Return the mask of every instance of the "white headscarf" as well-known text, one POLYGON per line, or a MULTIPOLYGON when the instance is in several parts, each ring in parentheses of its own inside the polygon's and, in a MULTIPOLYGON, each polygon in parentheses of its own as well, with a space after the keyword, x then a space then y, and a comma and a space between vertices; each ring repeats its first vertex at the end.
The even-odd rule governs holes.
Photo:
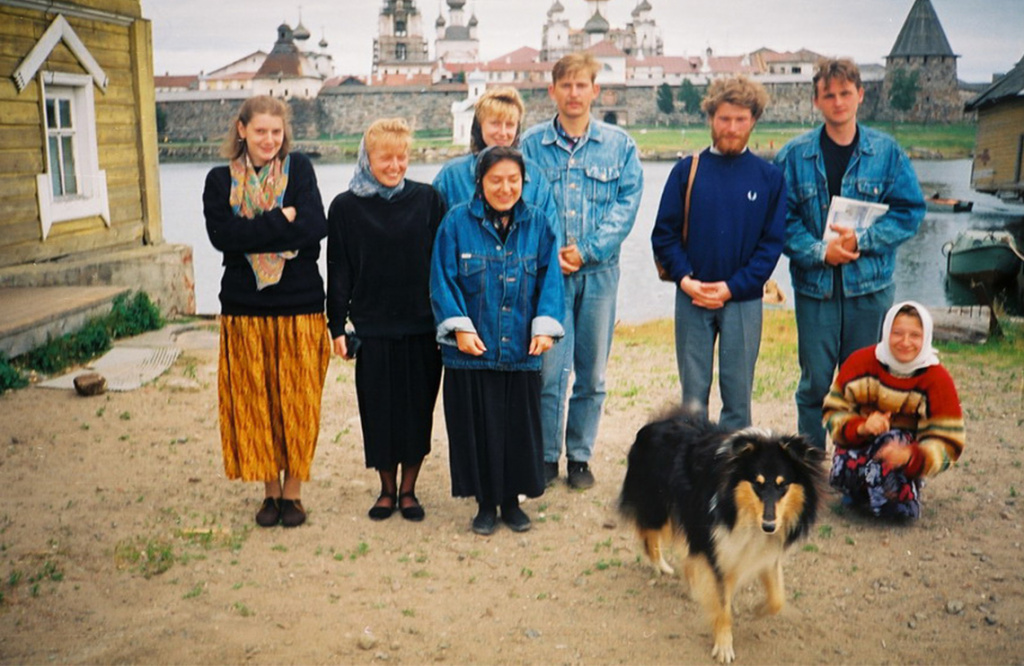
POLYGON ((895 304, 887 313, 884 321, 881 339, 875 350, 877 360, 888 367, 894 374, 909 376, 921 369, 930 366, 939 364, 937 352, 932 346, 933 334, 933 322, 931 316, 925 307, 915 301, 905 301, 895 304), (915 358, 908 362, 902 362, 896 359, 891 352, 889 340, 895 318, 900 309, 906 306, 914 308, 921 320, 923 331, 923 340, 921 349, 915 358))

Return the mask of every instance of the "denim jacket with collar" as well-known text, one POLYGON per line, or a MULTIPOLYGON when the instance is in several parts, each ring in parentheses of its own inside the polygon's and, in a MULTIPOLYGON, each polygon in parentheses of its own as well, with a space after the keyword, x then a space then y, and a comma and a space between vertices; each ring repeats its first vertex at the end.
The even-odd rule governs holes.
MULTIPOLYGON (((433 186, 439 193, 449 209, 459 203, 471 201, 476 191, 476 171, 479 155, 467 154, 450 160, 444 164, 433 180, 433 186)), ((528 159, 525 160, 526 172, 522 192, 522 199, 527 203, 543 210, 550 217, 553 227, 557 230, 560 226, 558 222, 558 211, 549 184, 538 166, 528 159)))
MULTIPOLYGON (((858 141, 842 180, 841 196, 872 202, 888 204, 890 210, 857 236, 860 258, 841 266, 843 294, 853 297, 877 292, 892 285, 897 248, 916 233, 925 214, 925 206, 918 179, 907 155, 889 135, 858 124, 858 141)), ((835 289, 833 282, 836 269, 824 262, 826 243, 822 240, 830 202, 823 155, 820 146, 822 126, 789 141, 778 154, 775 161, 783 171, 788 185, 787 222, 784 252, 789 258, 793 288, 796 293, 819 299, 831 298, 835 289)))
POLYGON ((621 245, 634 225, 643 189, 643 172, 635 143, 627 133, 616 127, 591 118, 587 132, 574 146, 557 132, 553 120, 533 126, 522 135, 521 144, 524 154, 539 166, 549 181, 558 209, 565 244, 576 244, 584 262, 581 273, 617 265, 621 245))
POLYGON ((452 368, 509 371, 540 371, 542 357, 528 355, 531 337, 544 334, 557 339, 563 337, 564 291, 558 261, 558 247, 554 230, 544 212, 520 200, 516 205, 507 238, 503 243, 492 223, 485 219, 482 199, 474 197, 471 201, 456 205, 444 217, 434 243, 430 282, 431 299, 444 366, 452 368), (487 349, 482 356, 472 356, 458 350, 455 333, 461 331, 475 331, 487 349))

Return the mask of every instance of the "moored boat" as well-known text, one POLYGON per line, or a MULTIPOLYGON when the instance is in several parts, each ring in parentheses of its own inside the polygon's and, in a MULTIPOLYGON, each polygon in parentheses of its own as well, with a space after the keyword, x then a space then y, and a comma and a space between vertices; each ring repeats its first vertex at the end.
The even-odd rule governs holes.
POLYGON ((991 287, 1011 280, 1020 274, 1024 265, 1024 255, 1017 247, 1011 233, 1005 231, 968 229, 960 233, 955 240, 947 243, 943 247, 943 251, 947 258, 947 274, 951 277, 963 280, 983 283, 991 287))
POLYGON ((941 197, 936 194, 925 199, 926 206, 927 210, 934 212, 970 212, 973 208, 973 202, 959 199, 941 197))

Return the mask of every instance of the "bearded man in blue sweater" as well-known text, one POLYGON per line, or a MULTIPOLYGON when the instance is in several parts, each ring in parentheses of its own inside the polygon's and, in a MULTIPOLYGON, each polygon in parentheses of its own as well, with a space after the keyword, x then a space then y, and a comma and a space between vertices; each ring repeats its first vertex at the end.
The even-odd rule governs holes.
POLYGON ((751 425, 752 386, 761 337, 763 287, 775 268, 783 247, 786 218, 786 190, 782 170, 747 150, 749 138, 769 99, 762 85, 741 76, 712 82, 701 105, 709 120, 713 144, 696 156, 684 158, 675 165, 666 183, 651 238, 655 256, 677 287, 675 310, 676 352, 684 406, 707 413, 713 374, 715 340, 719 346, 719 385, 723 406, 719 421, 725 427, 736 429, 751 425), (691 164, 696 157, 697 166, 690 194, 688 224, 683 229, 691 164))

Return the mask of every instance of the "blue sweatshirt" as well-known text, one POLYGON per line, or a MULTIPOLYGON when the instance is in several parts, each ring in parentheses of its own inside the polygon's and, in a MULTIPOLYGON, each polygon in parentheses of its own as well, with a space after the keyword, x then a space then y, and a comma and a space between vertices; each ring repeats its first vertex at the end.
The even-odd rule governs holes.
POLYGON ((702 282, 726 282, 735 301, 743 301, 761 298, 764 284, 772 274, 781 253, 784 241, 786 217, 786 188, 780 168, 747 151, 737 156, 722 156, 705 149, 701 154, 691 195, 688 240, 684 246, 681 235, 683 223, 684 200, 692 157, 683 158, 673 168, 665 185, 651 238, 654 254, 676 283, 688 275, 702 282))

